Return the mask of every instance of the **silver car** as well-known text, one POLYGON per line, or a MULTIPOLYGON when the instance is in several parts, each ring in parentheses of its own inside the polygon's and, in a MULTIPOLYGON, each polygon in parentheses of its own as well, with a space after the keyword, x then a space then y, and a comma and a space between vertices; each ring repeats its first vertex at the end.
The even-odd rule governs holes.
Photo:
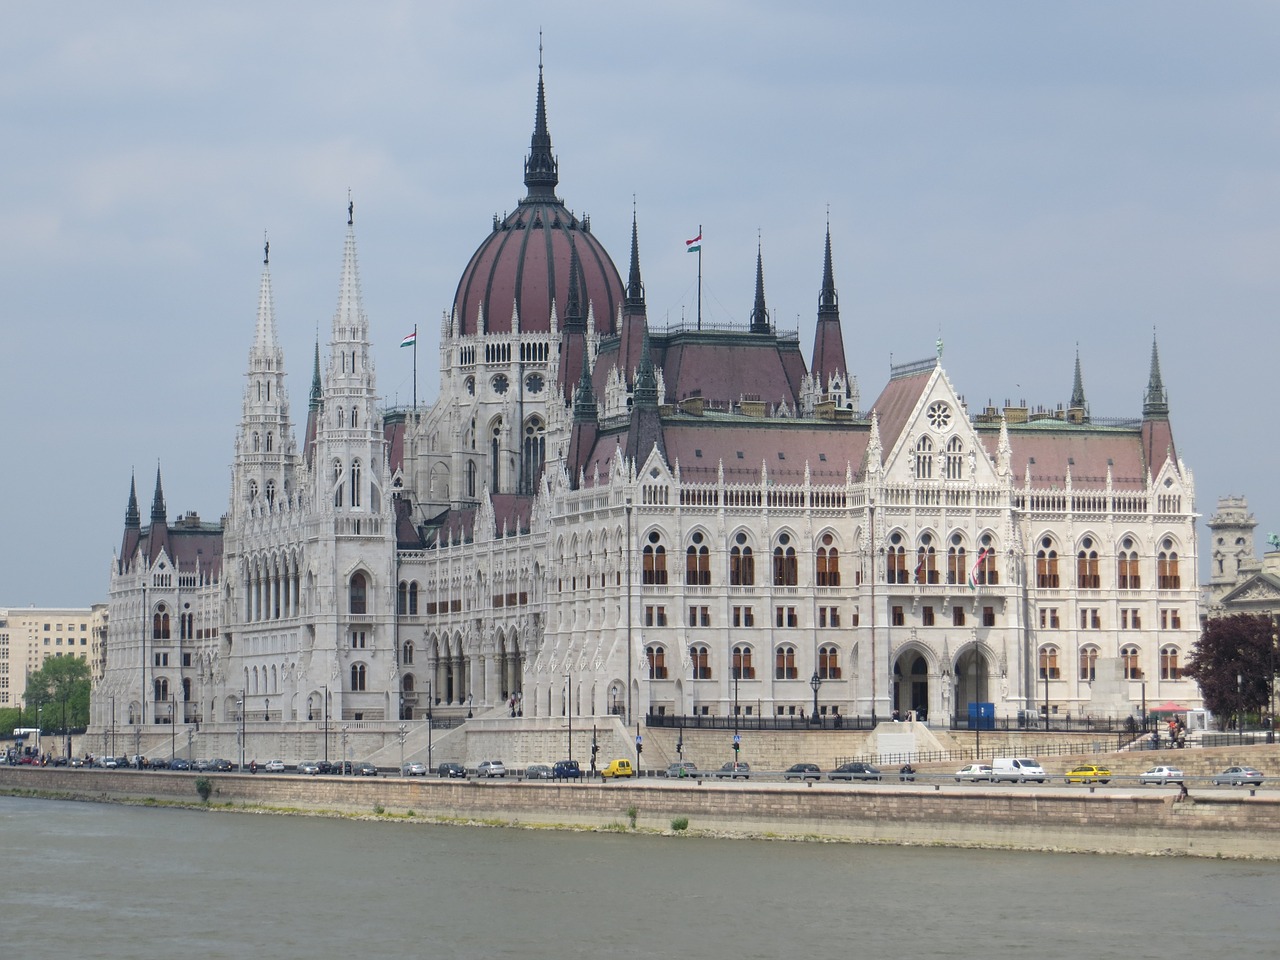
POLYGON ((955 776, 956 782, 969 781, 985 781, 990 782, 994 780, 994 770, 989 764, 972 763, 965 766, 956 772, 955 776))
POLYGON ((1139 783, 1163 785, 1170 783, 1180 784, 1184 782, 1184 775, 1182 770, 1169 766, 1155 766, 1139 775, 1139 783))
POLYGON ((507 772, 503 761, 499 760, 483 760, 479 765, 477 771, 478 776, 487 778, 500 777, 505 778, 507 772))
POLYGON ((401 771, 402 776, 425 776, 427 771, 426 767, 422 762, 412 761, 404 764, 401 771))

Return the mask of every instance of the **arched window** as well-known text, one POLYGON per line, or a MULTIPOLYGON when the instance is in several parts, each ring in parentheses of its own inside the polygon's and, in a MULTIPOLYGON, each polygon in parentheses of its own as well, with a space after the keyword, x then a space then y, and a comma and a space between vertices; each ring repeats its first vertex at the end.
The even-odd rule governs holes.
POLYGON ((1058 556, 1051 538, 1045 536, 1042 540, 1036 556, 1037 560, 1037 586, 1043 588, 1058 588, 1060 584, 1058 565, 1058 556))
POLYGON ((1079 680, 1091 682, 1096 679, 1096 663, 1100 650, 1095 646, 1085 646, 1079 650, 1079 680))
POLYGON ((522 492, 529 495, 534 493, 545 463, 546 435, 546 426, 540 416, 533 416, 527 421, 524 429, 521 483, 522 492))
POLYGON ((272 452, 273 448, 273 433, 270 431, 266 432, 265 447, 266 452, 272 452))
POLYGON ((701 532, 694 532, 691 537, 692 543, 687 549, 686 556, 686 585, 710 585, 709 552, 701 532))
POLYGON ((191 698, 191 692, 192 682, 190 677, 186 677, 182 679, 183 699, 184 702, 190 702, 191 698))
POLYGON ((795 648, 791 646, 780 646, 775 653, 775 679, 796 679, 798 675, 795 656, 795 648))
POLYGON ((754 556, 751 548, 747 543, 747 536, 740 531, 735 538, 735 544, 730 551, 730 585, 747 586, 754 585, 754 556))
POLYGON ((661 543, 661 538, 657 531, 650 531, 643 551, 642 562, 642 583, 654 585, 666 585, 668 581, 665 548, 661 543))
POLYGON ((1118 557, 1117 572, 1117 588, 1123 590, 1135 590, 1140 589, 1141 583, 1138 558, 1133 538, 1125 538, 1121 545, 1118 557))
POLYGON ((746 644, 734 646, 732 650, 732 678, 742 680, 754 680, 756 675, 753 663, 752 648, 746 644))
POLYGON ((352 507, 359 507, 361 504, 361 465, 359 459, 352 462, 351 471, 351 489, 350 502, 352 507))
POLYGON ((977 573, 976 584, 980 585, 984 584, 995 585, 999 584, 999 574, 996 559, 996 553, 993 536, 989 534, 984 534, 981 539, 979 560, 976 566, 977 573))
POLYGON ((366 688, 366 665, 362 663, 357 663, 352 665, 351 670, 351 692, 363 692, 366 688))
POLYGON ((1139 649, 1135 646, 1129 645, 1122 648, 1120 652, 1124 679, 1133 680, 1142 679, 1143 675, 1139 659, 1139 649))
POLYGON ((402 646, 402 665, 412 665, 414 662, 414 656, 415 650, 413 640, 406 640, 402 646))
POLYGON ((1166 538, 1161 545, 1161 549, 1158 555, 1158 589, 1180 589, 1179 563, 1175 545, 1171 538, 1166 538))
POLYGON ((921 544, 917 552, 917 564, 914 577, 915 583, 939 584, 939 572, 937 568, 936 548, 933 543, 931 534, 926 533, 921 536, 921 544))
POLYGON ((402 680, 402 684, 401 688, 404 693, 409 694, 415 692, 416 688, 416 681, 413 674, 405 674, 402 680))
POLYGON ((796 586, 798 581, 798 567, 795 547, 790 545, 790 538, 788 534, 784 533, 778 537, 779 546, 775 547, 773 555, 773 585, 778 586, 796 586))
POLYGON ((1041 647, 1039 651, 1039 679, 1060 680, 1059 649, 1056 645, 1049 644, 1041 647))
POLYGON ((919 480, 933 479, 933 443, 930 437, 924 435, 916 444, 914 457, 915 478, 919 480))
POLYGON ((889 539, 889 545, 886 551, 887 566, 886 575, 886 582, 892 584, 906 584, 908 579, 903 538, 900 533, 894 532, 889 539))
POLYGON ((1085 537, 1081 542, 1081 547, 1077 556, 1077 586, 1082 589, 1100 589, 1100 580, 1098 554, 1093 541, 1091 537, 1085 537))
POLYGON ((349 613, 353 614, 362 615, 367 613, 367 578, 363 572, 358 571, 351 576, 349 583, 349 613))
POLYGON ((501 443, 502 433, 502 422, 499 418, 493 425, 491 430, 490 449, 490 469, 491 473, 490 486, 490 492, 495 494, 500 492, 501 443))
POLYGON ((841 678, 841 669, 839 661, 839 652, 837 647, 833 645, 826 645, 819 648, 818 669, 818 675, 820 679, 829 679, 833 680, 841 678))
POLYGON ((419 586, 415 580, 409 584, 408 593, 408 611, 409 615, 418 615, 419 586))
POLYGON ((704 645, 697 645, 690 648, 690 652, 692 663, 692 675, 694 680, 712 680, 712 672, 709 660, 709 649, 704 645))
POLYGON ((817 554, 816 562, 817 586, 840 586, 839 553, 832 534, 828 533, 823 535, 817 554))
POLYGON ((252 452, 256 453, 260 451, 260 437, 259 433, 255 431, 252 435, 252 452))
POLYGON ((945 480, 963 480, 963 444, 959 437, 952 437, 948 442, 946 447, 945 480))
POLYGON ((468 498, 475 498, 477 495, 477 468, 474 461, 467 461, 466 468, 466 489, 468 498))
POLYGON ((951 535, 948 551, 947 585, 965 584, 968 573, 966 560, 967 556, 962 537, 959 533, 951 535))
POLYGON ((1175 646, 1170 645, 1160 648, 1160 676, 1162 680, 1177 680, 1183 678, 1179 660, 1179 649, 1175 646))
POLYGON ((276 491, 275 479, 267 479, 265 486, 265 495, 268 505, 273 505, 276 491))
POLYGON ((342 507, 344 502, 343 468, 340 461, 334 460, 334 482, 335 486, 334 495, 334 507, 342 507))
POLYGON ((646 648, 646 655, 649 665, 649 680, 663 680, 668 679, 668 669, 666 664, 665 649, 662 645, 651 645, 646 648))
POLYGON ((155 701, 160 702, 169 700, 169 684, 167 678, 161 677, 155 679, 154 683, 155 701))
MULTIPOLYGON (((336 412, 337 420, 337 427, 342 429, 345 425, 344 408, 338 407, 336 412)), ((343 356, 344 364, 345 366, 345 353, 343 356)))
POLYGON ((407 614, 408 608, 408 587, 407 582, 402 581, 398 584, 397 593, 397 613, 401 615, 407 614))
POLYGON ((248 499, 251 504, 255 501, 258 493, 258 485, 256 481, 251 479, 248 485, 248 499))
POLYGON ((358 427, 358 408, 354 406, 351 409, 350 425, 353 429, 358 427))

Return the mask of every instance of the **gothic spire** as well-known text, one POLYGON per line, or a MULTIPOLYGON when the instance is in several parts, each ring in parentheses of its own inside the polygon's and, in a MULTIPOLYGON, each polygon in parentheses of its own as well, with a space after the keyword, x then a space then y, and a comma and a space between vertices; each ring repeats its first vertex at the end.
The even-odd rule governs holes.
POLYGON ((644 292, 639 262, 638 245, 638 230, 636 212, 633 204, 633 221, 629 277, 628 280, 625 305, 632 308, 643 309, 645 305, 644 292))
POLYGON ((581 376, 575 392, 573 407, 573 419, 575 423, 585 422, 590 423, 596 422, 598 414, 598 407, 594 395, 589 370, 584 362, 581 376))
POLYGON ((1074 409, 1083 409, 1086 405, 1086 400, 1083 385, 1081 365, 1079 351, 1077 346, 1075 361, 1073 388, 1070 403, 1070 407, 1074 409))
POLYGON ((255 338, 253 350, 255 361, 272 359, 279 350, 269 267, 269 242, 264 236, 264 254, 255 338))
POLYGON ((163 524, 166 522, 166 506, 162 488, 161 471, 158 463, 155 488, 151 510, 151 520, 152 524, 160 523, 163 524))
POLYGON ((755 292, 755 299, 750 318, 750 328, 752 333, 767 333, 769 329, 769 322, 768 313, 765 302, 763 276, 762 249, 758 240, 756 285, 755 292))
POLYGON ((833 278, 833 270, 830 226, 828 221, 826 231, 824 268, 822 286, 820 294, 818 313, 819 318, 830 316, 839 319, 838 299, 833 278))
POLYGON ((318 336, 315 345, 313 376, 310 393, 309 402, 309 409, 313 411, 318 409, 321 403, 322 395, 322 382, 320 368, 320 357, 318 336))
POLYGON ((1157 340, 1153 330, 1153 337, 1149 378, 1144 399, 1143 410, 1143 419, 1167 419, 1169 411, 1167 399, 1167 393, 1162 382, 1159 360, 1157 340))
POLYGON ((636 408, 657 409, 657 386, 656 377, 650 353, 650 343, 647 323, 643 330, 641 355, 638 364, 634 389, 633 403, 636 408))
POLYGON ((558 162, 552 152, 552 145, 547 123, 543 70, 540 40, 539 51, 539 68, 535 127, 531 138, 530 151, 524 163, 524 181, 528 190, 526 201, 536 200, 555 201, 555 187, 558 183, 558 162))
POLYGON ((125 521, 125 525, 127 529, 140 529, 140 514, 136 492, 135 478, 131 473, 130 489, 125 521))
MULTIPOLYGON (((820 393, 824 394, 830 387, 832 377, 838 374, 842 376, 847 372, 847 366, 838 306, 838 299, 834 283, 830 226, 828 221, 826 232, 822 288, 820 294, 812 360, 812 371, 820 393)), ((757 296, 762 300, 762 278, 757 296)))
POLYGON ((583 308, 581 286, 581 265, 576 245, 571 236, 570 263, 567 300, 564 317, 564 326, 582 326, 585 322, 585 312, 583 308))

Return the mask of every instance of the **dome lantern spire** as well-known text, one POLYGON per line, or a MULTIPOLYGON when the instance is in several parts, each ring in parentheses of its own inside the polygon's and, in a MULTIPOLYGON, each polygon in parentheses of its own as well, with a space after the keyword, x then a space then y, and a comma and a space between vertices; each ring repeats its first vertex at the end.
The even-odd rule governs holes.
POLYGON ((542 46, 540 37, 539 50, 539 73, 534 131, 531 138, 530 151, 524 165, 524 181, 528 190, 526 200, 555 201, 555 189, 558 183, 558 162, 552 152, 552 145, 547 123, 542 57, 542 46))

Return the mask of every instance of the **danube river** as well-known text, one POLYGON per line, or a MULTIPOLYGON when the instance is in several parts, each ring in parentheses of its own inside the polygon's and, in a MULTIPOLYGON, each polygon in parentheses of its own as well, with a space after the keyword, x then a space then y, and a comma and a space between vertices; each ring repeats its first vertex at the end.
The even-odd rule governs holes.
POLYGON ((1274 958, 1280 951, 1275 913, 1280 867, 1276 863, 1024 853, 534 831, 222 813, 0 797, 0 832, 4 853, 4 955, 17 958, 325 958, 636 958, 668 955, 695 958, 983 958, 1127 960, 1205 957, 1274 958))

